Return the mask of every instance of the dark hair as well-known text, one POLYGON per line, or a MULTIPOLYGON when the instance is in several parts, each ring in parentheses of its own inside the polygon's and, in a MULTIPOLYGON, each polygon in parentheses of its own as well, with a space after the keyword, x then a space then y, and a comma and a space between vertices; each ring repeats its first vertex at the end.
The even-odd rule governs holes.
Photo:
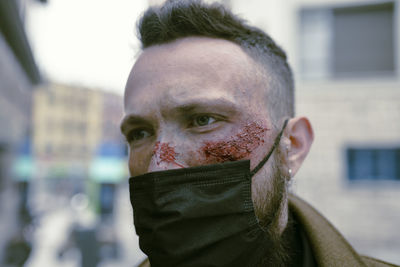
POLYGON ((268 106, 274 120, 289 116, 294 116, 294 85, 292 73, 287 61, 286 53, 273 41, 271 37, 260 29, 249 25, 243 20, 228 10, 222 5, 217 3, 209 4, 204 3, 200 0, 168 0, 161 6, 152 6, 145 12, 139 21, 138 26, 139 38, 141 41, 143 49, 154 45, 158 45, 171 42, 177 39, 188 37, 198 36, 223 39, 230 41, 239 45, 257 62, 261 64, 263 72, 270 74, 271 70, 275 74, 269 85, 272 89, 268 95, 268 106))

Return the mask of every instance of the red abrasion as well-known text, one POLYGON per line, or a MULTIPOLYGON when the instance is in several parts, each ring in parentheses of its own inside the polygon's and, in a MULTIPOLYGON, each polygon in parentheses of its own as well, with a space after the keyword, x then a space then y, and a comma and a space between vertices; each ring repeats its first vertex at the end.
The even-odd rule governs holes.
POLYGON ((165 143, 157 142, 155 145, 153 152, 157 157, 157 165, 164 161, 164 162, 171 163, 177 166, 184 168, 184 166, 176 162, 176 158, 175 158, 177 154, 174 149, 174 148, 169 145, 169 143, 165 143))
POLYGON ((205 154, 207 163, 218 163, 230 161, 235 161, 243 159, 248 158, 251 152, 253 151, 264 142, 263 136, 265 132, 269 130, 269 129, 263 127, 255 122, 253 122, 245 126, 239 133, 232 137, 227 141, 220 141, 214 142, 210 141, 206 142, 202 148, 203 153, 205 154))

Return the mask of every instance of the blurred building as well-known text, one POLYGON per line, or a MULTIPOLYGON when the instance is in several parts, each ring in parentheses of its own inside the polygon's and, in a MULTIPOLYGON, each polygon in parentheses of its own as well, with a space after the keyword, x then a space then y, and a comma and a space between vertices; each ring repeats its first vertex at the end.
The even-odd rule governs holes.
POLYGON ((42 178, 83 178, 87 177, 87 167, 90 162, 100 140, 102 129, 102 96, 100 92, 77 87, 55 84, 49 84, 35 91, 34 102, 33 122, 34 126, 33 141, 34 153, 37 165, 37 174, 42 178))
POLYGON ((309 156, 302 168, 293 181, 293 190, 310 202, 330 220, 360 252, 400 264, 400 166, 400 18, 400 1, 350 0, 336 0, 246 1, 232 0, 231 5, 234 11, 265 30, 288 52, 290 64, 294 67, 296 86, 297 115, 304 115, 310 117, 315 133, 315 141, 309 156))
POLYGON ((40 74, 33 57, 29 42, 26 36, 23 22, 24 12, 23 1, 0 1, 0 126, 0 217, 0 265, 14 263, 25 258, 29 255, 29 249, 22 232, 21 211, 24 204, 24 186, 19 187, 20 179, 26 179, 29 177, 21 177, 13 170, 19 157, 29 157, 30 121, 32 91, 35 85, 41 82, 40 74), (20 256, 19 259, 12 258, 16 255, 20 256), (12 250, 14 254, 9 253, 12 250))
MULTIPOLYGON (((56 212, 76 214, 69 219, 67 228, 59 234, 58 247, 52 250, 69 251, 61 248, 66 244, 74 246, 80 251, 83 262, 88 260, 96 262, 101 259, 114 258, 118 256, 117 250, 118 242, 114 228, 118 215, 115 206, 117 199, 117 188, 122 179, 127 177, 126 156, 126 146, 119 130, 119 124, 122 117, 122 98, 119 94, 75 86, 50 83, 34 91, 33 124, 34 128, 33 137, 33 154, 35 158, 35 170, 34 189, 31 196, 31 203, 35 203, 35 214, 52 214, 56 212), (80 206, 75 203, 80 199, 87 201, 88 209, 84 212, 80 211, 80 206), (85 224, 83 219, 85 214, 91 218, 90 214, 95 215, 89 227, 85 224), (83 213, 76 216, 77 210, 83 213)), ((40 265, 42 251, 38 250, 29 261, 30 266, 40 265)), ((37 247, 46 242, 36 238, 35 244, 37 247)), ((43 218, 42 224, 52 224, 51 220, 43 218)), ((41 229, 37 231, 49 232, 49 229, 41 229)))
POLYGON ((97 199, 101 193, 101 189, 91 187, 91 181, 100 184, 104 182, 116 183, 127 176, 126 169, 120 162, 125 161, 126 150, 122 136, 119 130, 119 125, 122 115, 122 96, 113 93, 73 86, 51 83, 35 91, 34 96, 34 102, 33 123, 34 127, 33 138, 33 154, 35 158, 35 176, 39 191, 35 195, 39 196, 48 193, 63 195, 68 198, 77 193, 92 194, 94 208, 102 210, 97 199))
POLYGON ((125 142, 122 135, 120 131, 120 122, 122 118, 123 112, 123 101, 121 96, 117 94, 106 92, 102 92, 102 99, 103 97, 102 106, 102 127, 100 139, 104 142, 125 142))
POLYGON ((123 145, 122 135, 119 131, 119 123, 122 116, 122 99, 120 95, 103 91, 53 83, 36 90, 34 97, 34 103, 33 122, 35 130, 33 134, 33 151, 36 161, 36 174, 39 179, 53 178, 58 179, 85 179, 89 177, 89 168, 96 156, 100 153, 101 147, 108 146, 108 149, 120 149, 123 145))

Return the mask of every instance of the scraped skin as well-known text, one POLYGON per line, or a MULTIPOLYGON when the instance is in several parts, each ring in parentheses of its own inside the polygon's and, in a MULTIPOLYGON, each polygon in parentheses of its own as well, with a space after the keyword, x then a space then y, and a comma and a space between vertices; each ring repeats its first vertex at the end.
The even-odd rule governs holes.
POLYGON ((264 141, 265 132, 270 129, 265 128, 254 122, 243 127, 240 132, 226 140, 216 141, 207 141, 202 148, 203 153, 206 157, 205 163, 209 163, 210 164, 218 162, 219 163, 230 161, 235 161, 250 158, 251 153, 266 141, 264 141))
POLYGON ((153 154, 158 158, 156 160, 156 164, 159 165, 163 162, 170 163, 177 166, 178 167, 184 168, 184 166, 180 164, 176 161, 176 157, 177 153, 175 151, 174 147, 172 147, 167 143, 163 143, 157 142, 154 148, 153 154))

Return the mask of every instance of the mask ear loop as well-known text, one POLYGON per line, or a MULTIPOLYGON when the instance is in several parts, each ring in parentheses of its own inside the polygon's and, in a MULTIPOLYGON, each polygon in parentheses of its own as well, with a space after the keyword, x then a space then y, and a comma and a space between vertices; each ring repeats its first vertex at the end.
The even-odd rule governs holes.
POLYGON ((286 119, 284 122, 282 129, 276 138, 274 143, 269 153, 264 158, 250 173, 250 177, 253 177, 264 165, 268 160, 276 148, 279 144, 283 133, 287 125, 289 119, 286 119))

